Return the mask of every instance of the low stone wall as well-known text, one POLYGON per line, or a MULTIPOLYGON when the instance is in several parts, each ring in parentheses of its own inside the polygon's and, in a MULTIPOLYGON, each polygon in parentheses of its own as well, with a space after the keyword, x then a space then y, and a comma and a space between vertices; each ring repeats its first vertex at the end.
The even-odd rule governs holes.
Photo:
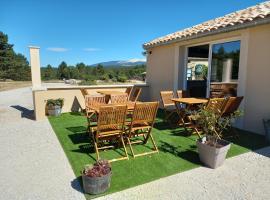
POLYGON ((139 100, 142 101, 149 101, 148 88, 147 84, 137 84, 133 85, 105 85, 89 86, 85 86, 53 87, 48 87, 43 90, 33 90, 33 102, 35 114, 35 120, 41 120, 46 118, 46 111, 45 113, 46 102, 48 99, 52 99, 63 98, 64 100, 64 105, 61 112, 69 112, 73 111, 74 112, 79 111, 85 108, 84 98, 81 92, 82 88, 86 89, 89 94, 97 94, 97 90, 106 90, 113 91, 111 90, 120 91, 125 91, 127 87, 138 87, 143 88, 139 100))

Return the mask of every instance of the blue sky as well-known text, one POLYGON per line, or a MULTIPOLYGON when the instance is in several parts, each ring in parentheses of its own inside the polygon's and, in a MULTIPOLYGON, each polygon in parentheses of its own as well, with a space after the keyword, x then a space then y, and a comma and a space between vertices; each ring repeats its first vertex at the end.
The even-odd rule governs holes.
POLYGON ((10 43, 14 44, 15 51, 23 54, 29 59, 29 54, 28 45, 41 46, 41 62, 42 66, 49 64, 56 66, 62 61, 66 61, 70 65, 82 62, 88 64, 92 64, 105 61, 118 60, 126 60, 134 58, 139 58, 143 59, 142 52, 142 44, 150 40, 205 21, 217 17, 222 16, 231 12, 254 5, 264 1, 256 0, 191 0, 187 1, 173 0, 63 0, 1 0, 0 23, 0 31, 8 34, 10 43))

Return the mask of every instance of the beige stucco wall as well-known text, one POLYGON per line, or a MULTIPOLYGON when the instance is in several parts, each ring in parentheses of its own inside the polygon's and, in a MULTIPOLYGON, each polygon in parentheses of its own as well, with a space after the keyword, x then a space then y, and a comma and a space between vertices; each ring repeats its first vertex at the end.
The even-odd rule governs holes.
POLYGON ((264 133, 262 122, 262 118, 266 118, 270 119, 270 25, 266 25, 251 29, 250 28, 249 35, 248 53, 247 62, 247 71, 245 100, 245 109, 244 128, 248 130, 262 134, 264 133))
MULTIPOLYGON (((46 102, 46 100, 51 99, 63 98, 64 100, 64 105, 62 109, 62 112, 69 112, 73 111, 75 112, 85 108, 84 98, 80 90, 80 87, 72 87, 66 88, 68 87, 64 88, 48 88, 47 90, 41 91, 33 91, 33 100, 34 104, 35 116, 36 120, 41 120, 46 118, 45 108, 46 102)), ((128 87, 126 86, 99 86, 95 86, 93 87, 85 87, 89 93, 90 94, 96 94, 98 89, 99 90, 107 90, 114 91, 112 90, 120 91, 124 91, 128 87)), ((148 86, 146 85, 135 86, 137 87, 141 87, 142 91, 139 100, 143 101, 147 101, 149 100, 148 95, 148 86)))
POLYGON ((270 108, 269 104, 270 100, 270 80, 269 76, 270 72, 270 25, 265 25, 252 28, 235 31, 186 41, 173 44, 156 47, 148 50, 153 52, 147 58, 147 82, 150 86, 149 91, 151 99, 154 100, 159 99, 159 92, 162 90, 175 90, 175 85, 179 89, 183 89, 184 87, 185 59, 185 46, 198 45, 215 41, 221 41, 233 38, 239 38, 241 41, 241 46, 239 70, 238 90, 238 94, 245 96, 241 106, 245 113, 244 118, 238 122, 237 126, 263 135, 262 117, 266 117, 270 118, 270 108))
POLYGON ((149 96, 151 100, 159 100, 159 92, 162 90, 170 90, 173 86, 173 78, 174 68, 172 67, 174 64, 174 46, 172 45, 170 46, 158 47, 153 49, 151 54, 148 55, 147 60, 147 77, 146 79, 149 84, 149 96))

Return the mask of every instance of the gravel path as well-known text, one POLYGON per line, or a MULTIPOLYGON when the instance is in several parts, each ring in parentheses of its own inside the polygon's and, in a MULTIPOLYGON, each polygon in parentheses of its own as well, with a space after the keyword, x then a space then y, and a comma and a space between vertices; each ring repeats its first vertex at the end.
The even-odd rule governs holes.
POLYGON ((0 200, 24 200, 28 199, 39 200, 60 200, 85 199, 83 194, 79 192, 80 188, 74 174, 62 149, 48 121, 47 120, 39 121, 34 121, 31 119, 33 106, 32 103, 32 93, 30 87, 0 92, 0 163, 0 200))
POLYGON ((233 199, 242 200, 265 200, 270 198, 270 147, 268 147, 257 151, 259 153, 251 152, 235 157, 226 160, 223 166, 215 170, 203 167, 198 168, 168 177, 116 193, 99 198, 97 200, 114 200, 121 199, 130 200, 145 199, 150 200, 154 199, 171 200, 178 200, 182 199, 187 200, 235 200, 233 199))

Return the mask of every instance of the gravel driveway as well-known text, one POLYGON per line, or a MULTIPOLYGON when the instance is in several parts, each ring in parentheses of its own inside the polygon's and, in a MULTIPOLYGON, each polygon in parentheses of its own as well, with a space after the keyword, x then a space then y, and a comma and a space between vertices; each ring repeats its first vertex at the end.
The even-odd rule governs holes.
POLYGON ((30 87, 0 92, 0 174, 0 200, 24 200, 28 199, 39 200, 58 200, 85 199, 83 194, 79 192, 80 188, 74 174, 62 149, 48 121, 47 120, 37 121, 32 121, 32 93, 30 87))

